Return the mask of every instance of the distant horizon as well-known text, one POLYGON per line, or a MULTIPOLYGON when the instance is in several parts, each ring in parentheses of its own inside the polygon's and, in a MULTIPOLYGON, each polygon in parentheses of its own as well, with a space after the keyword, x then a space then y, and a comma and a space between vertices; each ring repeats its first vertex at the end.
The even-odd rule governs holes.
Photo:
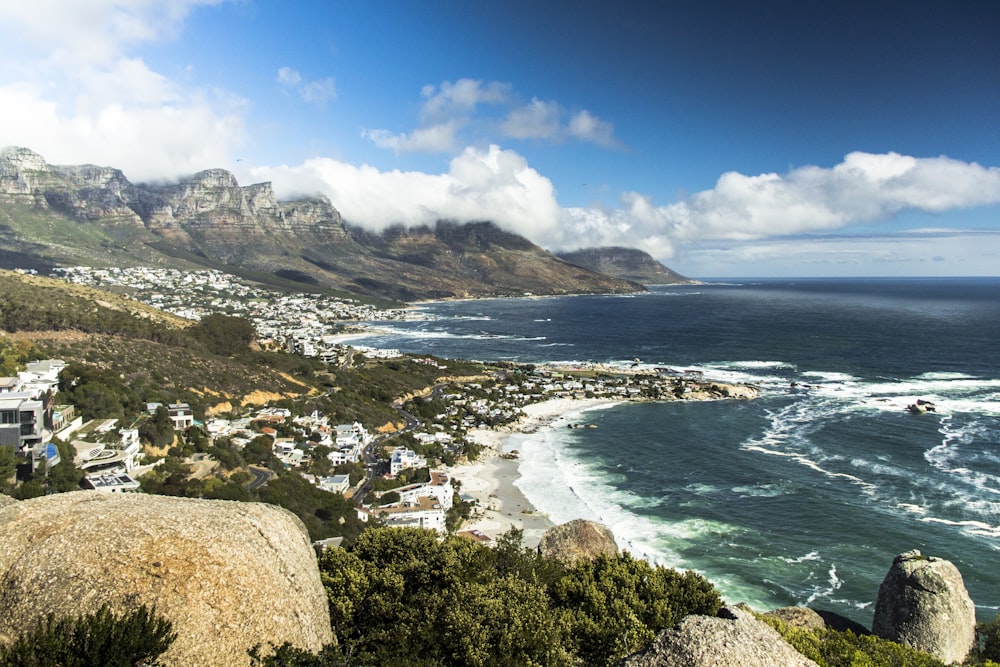
POLYGON ((1000 106, 1000 3, 889 0, 818 5, 781 0, 660 3, 637 0, 613 6, 596 0, 473 4, 444 0, 383 6, 310 0, 292 5, 271 0, 78 0, 53 12, 50 3, 0 3, 0 144, 31 148, 52 164, 116 166, 133 182, 165 182, 209 168, 229 169, 243 185, 270 180, 279 198, 321 192, 351 222, 376 232, 391 224, 424 225, 437 219, 488 220, 555 252, 618 245, 641 249, 683 275, 758 274, 775 275, 995 275, 1000 260, 1000 106))

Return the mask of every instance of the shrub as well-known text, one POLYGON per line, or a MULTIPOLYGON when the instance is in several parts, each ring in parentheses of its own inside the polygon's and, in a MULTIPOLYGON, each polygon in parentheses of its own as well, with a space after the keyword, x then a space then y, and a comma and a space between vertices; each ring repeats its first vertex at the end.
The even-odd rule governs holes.
POLYGON ((1000 662, 1000 615, 996 615, 993 620, 981 625, 979 629, 980 636, 983 642, 981 656, 985 660, 989 661, 1000 662))
POLYGON ((167 650, 176 638, 170 621, 156 615, 155 610, 141 605, 137 610, 120 615, 111 612, 105 604, 96 613, 75 618, 57 618, 51 613, 33 630, 21 634, 12 644, 0 648, 0 664, 30 667, 88 667, 94 665, 104 665, 108 667, 130 667, 137 664, 155 665, 158 657, 167 650))
POLYGON ((831 629, 812 631, 791 627, 774 617, 762 616, 762 620, 773 627, 798 651, 822 667, 944 667, 944 663, 930 655, 874 635, 857 635, 850 631, 837 631, 831 629))

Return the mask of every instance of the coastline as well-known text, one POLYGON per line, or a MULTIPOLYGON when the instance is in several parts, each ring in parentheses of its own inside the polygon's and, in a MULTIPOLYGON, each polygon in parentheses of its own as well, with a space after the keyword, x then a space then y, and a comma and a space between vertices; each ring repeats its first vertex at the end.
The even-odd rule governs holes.
POLYGON ((477 530, 494 540, 512 528, 523 530, 523 545, 532 548, 536 547, 544 532, 555 525, 547 515, 536 510, 515 483, 520 477, 520 458, 502 456, 512 453, 507 441, 514 435, 528 434, 547 427, 565 416, 620 404, 621 400, 600 398, 590 399, 556 398, 528 405, 523 408, 524 416, 514 424, 498 429, 476 429, 469 431, 469 437, 484 447, 477 460, 449 468, 449 476, 461 483, 460 493, 475 498, 478 506, 474 514, 462 526, 461 531, 477 530))

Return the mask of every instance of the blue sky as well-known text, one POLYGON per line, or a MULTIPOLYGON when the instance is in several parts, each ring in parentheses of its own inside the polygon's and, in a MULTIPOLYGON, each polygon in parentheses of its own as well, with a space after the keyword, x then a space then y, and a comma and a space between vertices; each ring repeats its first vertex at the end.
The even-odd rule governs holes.
POLYGON ((1000 265, 1000 4, 989 0, 954 2, 499 2, 276 2, 257 0, 0 0, 0 145, 26 145, 56 164, 92 163, 120 167, 132 181, 171 179, 210 167, 229 168, 243 184, 270 179, 281 196, 323 193, 351 223, 378 230, 390 225, 491 219, 551 250, 603 245, 638 246, 681 273, 697 277, 762 276, 999 275, 1000 265))

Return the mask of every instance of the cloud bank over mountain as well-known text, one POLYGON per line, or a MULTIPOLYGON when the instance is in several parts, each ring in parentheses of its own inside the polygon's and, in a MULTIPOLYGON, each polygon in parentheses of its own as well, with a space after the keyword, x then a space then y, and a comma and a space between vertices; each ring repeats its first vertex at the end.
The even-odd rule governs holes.
MULTIPOLYGON (((732 263, 775 265, 778 257, 796 255, 795 267, 832 266, 852 250, 871 265, 931 237, 921 227, 948 227, 936 234, 953 270, 991 271, 988 252, 969 260, 987 237, 992 243, 997 223, 955 224, 943 215, 1000 204, 1000 168, 941 155, 922 156, 890 151, 851 151, 838 163, 796 165, 783 172, 743 170, 722 172, 711 187, 665 201, 663 191, 677 191, 679 186, 657 182, 647 171, 634 187, 594 186, 602 197, 565 204, 581 191, 572 180, 580 163, 606 163, 609 172, 648 148, 620 137, 621 128, 592 107, 556 99, 510 79, 469 76, 426 82, 399 91, 406 104, 356 126, 328 123, 330 111, 359 103, 363 95, 322 64, 284 54, 268 59, 250 49, 240 55, 254 62, 238 75, 229 70, 219 84, 206 84, 206 72, 217 65, 210 59, 173 52, 174 44, 203 19, 217 17, 238 21, 266 8, 217 0, 78 0, 72 3, 42 0, 31 3, 0 3, 0 145, 24 145, 58 164, 92 163, 120 167, 132 181, 168 180, 213 166, 233 170, 242 182, 271 179, 280 195, 325 193, 350 222, 377 230, 394 224, 417 225, 447 219, 460 221, 491 220, 554 251, 613 244, 640 248, 663 260, 680 258, 694 268, 679 267, 693 275, 732 263), (264 143, 271 132, 297 124, 296 106, 309 110, 323 132, 354 138, 366 158, 319 150, 306 159, 242 159, 246 148, 264 143), (266 116, 270 102, 284 103, 286 116, 266 116), (913 213, 922 214, 919 224, 897 223, 913 213), (943 217, 940 225, 927 223, 927 215, 943 217)), ((662 163, 684 161, 685 155, 663 154, 662 163)), ((913 267, 929 260, 922 244, 913 267)))

